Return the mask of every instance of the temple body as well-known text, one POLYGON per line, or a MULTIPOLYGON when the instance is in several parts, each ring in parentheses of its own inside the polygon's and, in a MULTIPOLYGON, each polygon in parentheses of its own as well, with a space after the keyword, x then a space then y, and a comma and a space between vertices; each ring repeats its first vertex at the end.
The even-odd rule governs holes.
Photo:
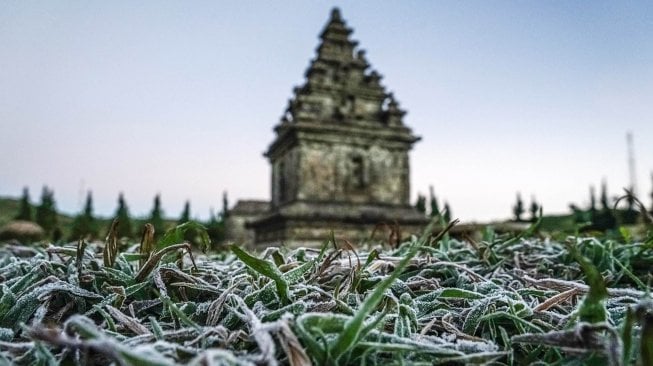
POLYGON ((410 174, 409 152, 415 142, 419 140, 403 122, 404 115, 393 95, 386 91, 377 72, 370 69, 363 50, 356 50, 357 42, 350 40, 351 29, 346 26, 338 10, 334 8, 329 21, 320 36, 321 42, 307 71, 305 84, 295 88, 293 97, 275 130, 276 137, 265 153, 272 167, 271 198, 269 211, 258 213, 258 217, 247 222, 246 227, 254 231, 253 239, 257 245, 310 245, 319 243, 329 237, 332 229, 340 237, 355 241, 368 237, 377 225, 398 225, 404 233, 417 231, 425 224, 425 217, 410 206, 410 174))

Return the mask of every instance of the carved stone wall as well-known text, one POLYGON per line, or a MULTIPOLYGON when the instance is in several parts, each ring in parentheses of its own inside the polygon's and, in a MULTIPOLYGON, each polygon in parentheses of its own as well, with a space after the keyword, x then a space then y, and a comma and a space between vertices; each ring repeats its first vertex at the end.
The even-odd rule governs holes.
POLYGON ((298 178, 298 173, 300 165, 301 152, 296 149, 292 149, 272 162, 272 206, 276 207, 282 204, 295 200, 299 191, 301 182, 298 178))
POLYGON ((345 143, 333 144, 310 142, 301 144, 296 148, 300 155, 299 162, 299 173, 294 177, 301 182, 295 199, 313 201, 325 201, 359 203, 373 203, 395 205, 408 205, 409 188, 408 183, 409 172, 407 151, 389 149, 378 145, 364 146, 358 146, 345 143))

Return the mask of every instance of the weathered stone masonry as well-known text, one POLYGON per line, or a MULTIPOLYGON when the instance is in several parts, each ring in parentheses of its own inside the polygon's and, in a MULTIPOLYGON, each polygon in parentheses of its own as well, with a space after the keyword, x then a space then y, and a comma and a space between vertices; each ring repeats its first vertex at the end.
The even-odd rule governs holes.
POLYGON ((382 76, 371 69, 363 51, 356 48, 357 42, 350 40, 351 29, 346 26, 338 10, 334 9, 326 26, 320 35, 321 41, 316 55, 305 74, 306 83, 294 89, 294 95, 275 130, 276 137, 265 154, 272 167, 272 186, 270 210, 245 224, 253 231, 256 244, 288 244, 309 245, 319 243, 329 236, 331 229, 341 236, 356 240, 369 236, 376 224, 397 222, 406 232, 418 231, 425 224, 425 218, 410 206, 409 151, 419 139, 402 121, 405 114, 392 94, 387 92, 381 82, 382 76))

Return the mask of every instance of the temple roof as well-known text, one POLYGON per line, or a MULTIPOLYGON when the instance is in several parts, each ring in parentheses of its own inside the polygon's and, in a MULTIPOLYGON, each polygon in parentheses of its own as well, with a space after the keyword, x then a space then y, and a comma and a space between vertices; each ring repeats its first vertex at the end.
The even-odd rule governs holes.
POLYGON ((260 215, 270 210, 270 202, 261 200, 239 200, 229 211, 230 214, 239 215, 260 215))
POLYGON ((370 122, 375 123, 377 129, 380 125, 391 126, 402 126, 404 111, 400 109, 398 103, 392 94, 387 92, 381 82, 382 76, 370 67, 365 55, 365 51, 357 48, 358 42, 351 39, 352 29, 347 26, 338 8, 334 8, 326 25, 320 34, 320 42, 316 50, 316 54, 305 73, 305 83, 294 89, 294 93, 281 120, 280 126, 288 123, 299 122, 339 123, 350 124, 370 122))

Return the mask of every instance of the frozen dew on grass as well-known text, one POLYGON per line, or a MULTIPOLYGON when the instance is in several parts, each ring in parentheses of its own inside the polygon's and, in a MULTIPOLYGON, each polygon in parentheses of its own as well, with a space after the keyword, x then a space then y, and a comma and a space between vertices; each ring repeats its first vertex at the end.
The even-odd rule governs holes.
POLYGON ((437 238, 414 238, 388 249, 368 243, 359 247, 349 242, 326 243, 321 250, 272 248, 257 253, 237 247, 218 253, 200 253, 175 240, 183 233, 178 229, 156 244, 148 237, 124 250, 109 237, 106 243, 76 243, 58 247, 0 246, 0 362, 14 363, 156 365, 265 365, 496 364, 500 365, 592 363, 610 365, 649 364, 653 361, 653 306, 648 287, 653 256, 651 241, 622 243, 608 238, 568 238, 562 241, 535 238, 531 232, 512 237, 489 235, 481 242, 462 241, 443 235, 437 238))

